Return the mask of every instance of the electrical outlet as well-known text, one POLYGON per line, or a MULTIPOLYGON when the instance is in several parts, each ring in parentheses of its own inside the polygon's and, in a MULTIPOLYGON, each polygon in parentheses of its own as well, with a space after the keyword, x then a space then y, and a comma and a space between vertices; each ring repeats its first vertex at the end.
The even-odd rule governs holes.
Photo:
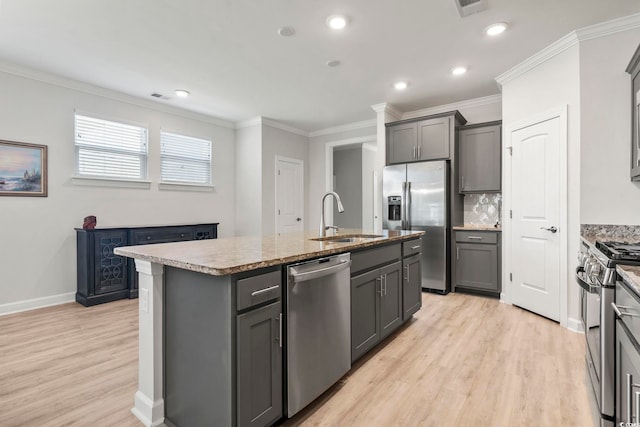
POLYGON ((149 293, 148 289, 140 289, 139 292, 139 306, 140 310, 144 312, 148 312, 149 310, 149 293))

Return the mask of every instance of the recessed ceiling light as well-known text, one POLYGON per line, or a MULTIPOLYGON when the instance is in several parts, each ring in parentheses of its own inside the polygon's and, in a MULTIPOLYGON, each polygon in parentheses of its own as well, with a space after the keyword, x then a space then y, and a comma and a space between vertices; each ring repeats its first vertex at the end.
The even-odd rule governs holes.
POLYGON ((459 66, 461 67, 456 67, 451 70, 451 73, 456 76, 461 75, 467 72, 467 70, 465 67, 459 66))
POLYGON ((332 15, 327 18, 327 25, 333 29, 343 29, 347 24, 347 20, 345 16, 341 15, 332 15))
POLYGON ((291 27, 286 26, 279 28, 277 31, 280 36, 287 37, 293 36, 295 33, 295 29, 291 27))
POLYGON ((393 84, 393 85, 395 89, 400 91, 406 89, 408 85, 409 84, 405 81, 398 81, 393 84))
POLYGON ((180 98, 187 98, 190 94, 190 92, 186 90, 178 89, 179 90, 175 90, 175 95, 180 98))
POLYGON ((498 22, 500 23, 496 23, 489 26, 484 30, 486 35, 493 36, 498 35, 502 33, 507 29, 508 25, 507 23, 503 22, 498 22))
POLYGON ((326 62, 326 65, 330 67, 335 67, 340 65, 342 63, 338 60, 330 60, 326 62))

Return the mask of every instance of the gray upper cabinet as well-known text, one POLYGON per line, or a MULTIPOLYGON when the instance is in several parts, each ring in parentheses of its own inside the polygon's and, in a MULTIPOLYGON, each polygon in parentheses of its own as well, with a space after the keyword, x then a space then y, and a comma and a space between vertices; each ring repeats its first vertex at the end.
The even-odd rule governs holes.
POLYGON ((636 181, 640 180, 640 45, 639 45, 626 70, 631 75, 631 105, 632 109, 631 122, 631 165, 630 176, 632 181, 636 181))
POLYGON ((501 192, 501 122, 490 122, 492 123, 480 124, 462 128, 459 132, 459 193, 497 192, 501 192))
POLYGON ((389 147, 388 156, 390 163, 402 163, 415 161, 417 134, 417 124, 415 123, 406 123, 389 128, 389 147))
POLYGON ((417 140, 417 155, 416 160, 424 161, 431 160, 446 159, 450 157, 450 117, 440 117, 432 119, 424 120, 417 123, 417 129, 418 133, 417 140))
POLYGON ((456 111, 436 115, 397 122, 387 124, 387 164, 392 164, 445 159, 453 159, 453 151, 455 126, 463 125, 467 121, 456 111))

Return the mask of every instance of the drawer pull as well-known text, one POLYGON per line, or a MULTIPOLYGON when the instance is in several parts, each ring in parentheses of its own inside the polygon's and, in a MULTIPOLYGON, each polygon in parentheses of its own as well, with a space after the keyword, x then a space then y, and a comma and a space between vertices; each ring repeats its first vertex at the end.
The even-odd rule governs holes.
POLYGON ((612 301, 611 306, 618 317, 622 318, 623 316, 634 317, 640 317, 640 315, 636 314, 634 314, 624 311, 619 310, 621 309, 629 309, 632 307, 624 306, 618 306, 613 302, 612 301))
POLYGON ((412 246, 411 248, 412 250, 416 250, 420 248, 421 246, 419 245, 415 245, 417 246, 412 246))
POLYGON ((477 236, 469 236, 466 238, 473 240, 483 240, 483 237, 477 236))
POLYGON ((180 237, 184 237, 185 235, 186 234, 182 233, 181 232, 180 237))
POLYGON ((255 291, 251 293, 251 296, 254 297, 264 294, 277 289, 281 286, 279 285, 275 285, 273 286, 255 291))
POLYGON ((149 234, 146 238, 147 240, 151 240, 151 236, 149 234))

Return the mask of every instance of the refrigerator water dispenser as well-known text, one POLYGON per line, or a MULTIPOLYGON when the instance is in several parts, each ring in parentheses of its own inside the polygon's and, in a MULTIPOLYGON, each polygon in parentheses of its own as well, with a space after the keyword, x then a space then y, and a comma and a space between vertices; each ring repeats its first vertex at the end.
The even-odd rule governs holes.
POLYGON ((391 221, 401 221, 401 196, 388 196, 388 214, 387 218, 391 221))

